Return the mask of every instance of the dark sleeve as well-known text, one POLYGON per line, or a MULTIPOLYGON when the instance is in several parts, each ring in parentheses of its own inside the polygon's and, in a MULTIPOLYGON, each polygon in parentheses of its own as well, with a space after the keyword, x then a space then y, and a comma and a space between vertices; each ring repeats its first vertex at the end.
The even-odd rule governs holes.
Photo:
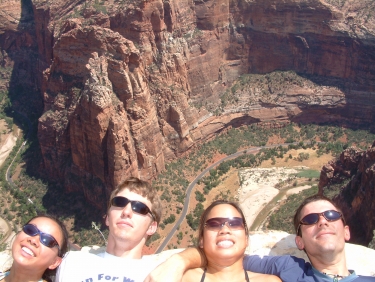
POLYGON ((308 275, 310 266, 311 265, 307 263, 302 259, 293 256, 285 255, 283 256, 266 256, 262 258, 258 256, 245 256, 244 261, 244 266, 245 270, 255 272, 267 274, 271 274, 279 276, 281 280, 290 282, 297 281, 314 281, 312 276, 308 275))

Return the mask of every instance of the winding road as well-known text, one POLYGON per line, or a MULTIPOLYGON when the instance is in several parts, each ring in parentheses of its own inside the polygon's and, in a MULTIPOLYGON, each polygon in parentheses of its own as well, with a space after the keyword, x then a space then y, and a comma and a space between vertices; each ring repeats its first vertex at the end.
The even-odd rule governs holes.
POLYGON ((242 150, 231 155, 227 156, 212 164, 200 173, 189 185, 186 190, 186 195, 182 212, 180 217, 170 231, 156 251, 158 253, 162 252, 182 222, 185 218, 189 207, 190 197, 193 189, 197 182, 210 170, 225 161, 236 158, 244 154, 253 154, 257 152, 262 149, 268 148, 272 148, 280 146, 286 146, 292 144, 296 144, 299 142, 294 142, 296 143, 280 144, 270 145, 268 146, 254 147, 242 150))
POLYGON ((24 139, 26 139, 25 140, 20 147, 6 171, 5 178, 6 176, 6 181, 14 188, 15 186, 10 175, 10 169, 14 161, 19 153, 24 147, 25 146, 31 130, 31 122, 28 118, 28 117, 21 113, 17 111, 17 113, 23 117, 27 122, 28 125, 28 129, 27 134, 24 139))
MULTIPOLYGON (((24 147, 26 145, 26 141, 24 141, 20 147, 16 154, 12 160, 5 173, 5 176, 6 180, 14 190, 16 187, 12 180, 11 176, 10 175, 10 169, 14 161, 19 153, 24 147)), ((0 218, 0 221, 2 221, 4 227, 5 227, 4 222, 6 225, 5 232, 3 237, 1 238, 0 243, 0 244, 6 242, 6 241, 11 234, 12 233, 12 229, 9 223, 9 222, 2 218, 0 218)), ((25 140, 29 139, 28 138, 31 130, 31 122, 28 118, 28 117, 23 114, 19 112, 16 113, 20 115, 27 121, 28 128, 27 135, 26 133, 25 140)), ((10 150, 14 148, 15 142, 12 147, 10 150)), ((33 202, 29 199, 28 199, 31 204, 33 202)))

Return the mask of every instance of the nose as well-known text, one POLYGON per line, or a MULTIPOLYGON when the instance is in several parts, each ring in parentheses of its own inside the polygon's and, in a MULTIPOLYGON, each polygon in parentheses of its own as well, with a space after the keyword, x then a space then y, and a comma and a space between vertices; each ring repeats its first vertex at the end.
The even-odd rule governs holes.
POLYGON ((40 242, 39 239, 39 234, 38 234, 34 236, 29 236, 27 240, 30 244, 36 247, 38 246, 38 242, 40 242))
POLYGON ((322 215, 324 214, 320 214, 319 217, 317 224, 319 226, 323 225, 327 225, 328 223, 328 222, 324 216, 322 215))
POLYGON ((127 217, 131 218, 133 213, 131 206, 131 205, 130 201, 123 209, 121 215, 123 217, 127 217))
POLYGON ((222 234, 226 234, 231 233, 231 230, 229 226, 228 222, 224 222, 223 225, 222 225, 219 233, 222 234))

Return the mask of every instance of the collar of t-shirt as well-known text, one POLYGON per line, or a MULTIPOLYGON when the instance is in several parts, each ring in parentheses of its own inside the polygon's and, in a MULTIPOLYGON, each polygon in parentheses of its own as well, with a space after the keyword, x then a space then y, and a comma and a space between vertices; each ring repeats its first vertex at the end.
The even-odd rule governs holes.
POLYGON ((135 260, 137 259, 129 258, 124 258, 120 257, 110 254, 109 253, 105 251, 106 252, 100 253, 99 252, 98 256, 108 259, 126 259, 135 260))
POLYGON ((334 280, 334 278, 335 277, 324 274, 316 269, 312 266, 312 270, 315 276, 319 278, 319 281, 323 281, 330 282, 334 281, 347 282, 353 281, 354 279, 358 278, 358 274, 357 276, 354 270, 349 270, 350 274, 350 275, 343 278, 342 279, 334 280))

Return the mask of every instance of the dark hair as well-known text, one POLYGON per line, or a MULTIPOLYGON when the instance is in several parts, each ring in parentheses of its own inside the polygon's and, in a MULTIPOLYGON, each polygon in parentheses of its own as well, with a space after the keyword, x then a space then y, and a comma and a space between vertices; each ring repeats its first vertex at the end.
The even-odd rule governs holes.
MULTIPOLYGON (((346 222, 345 219, 340 208, 338 208, 336 204, 330 199, 322 195, 317 194, 306 198, 300 205, 297 209, 295 213, 293 222, 295 230, 297 236, 301 236, 298 234, 297 235, 297 230, 300 224, 301 218, 301 212, 304 206, 305 206, 310 203, 318 201, 326 201, 332 204, 337 210, 339 212, 342 214, 342 219, 345 226, 346 222)), ((298 233, 301 233, 301 229, 299 229, 298 233)))
POLYGON ((158 196, 155 188, 151 186, 148 182, 141 180, 135 177, 130 177, 132 178, 127 179, 121 183, 112 191, 108 204, 107 214, 111 206, 111 200, 119 193, 125 189, 127 189, 132 192, 135 192, 143 197, 147 198, 152 204, 151 210, 154 216, 155 221, 159 224, 161 218, 162 210, 162 206, 160 200, 158 196))
POLYGON ((242 219, 243 219, 246 237, 247 235, 248 237, 249 233, 245 217, 242 210, 236 202, 229 201, 225 200, 216 200, 209 205, 202 214, 200 220, 199 228, 198 241, 198 245, 199 243, 203 237, 205 223, 207 219, 207 217, 211 210, 216 206, 225 204, 233 206, 240 214, 242 219))
MULTIPOLYGON (((64 224, 56 217, 51 215, 45 214, 40 214, 30 219, 26 224, 28 224, 33 220, 37 218, 46 218, 50 219, 56 223, 59 227, 62 234, 62 241, 61 246, 59 243, 60 250, 58 255, 59 257, 63 257, 66 253, 68 250, 68 238, 69 236, 66 228, 64 224)), ((52 278, 55 277, 57 268, 55 269, 49 269, 47 268, 43 274, 42 278, 47 281, 52 281, 52 278)))

